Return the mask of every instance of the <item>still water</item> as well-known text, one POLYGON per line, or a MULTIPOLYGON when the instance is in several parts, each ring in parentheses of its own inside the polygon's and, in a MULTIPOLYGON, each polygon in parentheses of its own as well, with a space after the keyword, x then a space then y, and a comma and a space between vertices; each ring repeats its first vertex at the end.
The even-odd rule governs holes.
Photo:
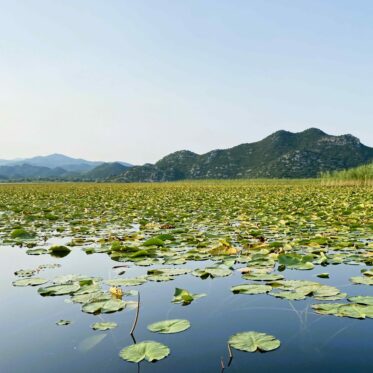
MULTIPOLYGON (((118 357, 120 349, 134 343, 129 333, 135 316, 135 310, 124 309, 120 312, 96 316, 81 312, 81 304, 66 303, 70 296, 42 297, 37 293, 37 287, 13 287, 14 271, 21 269, 33 268, 46 263, 59 263, 62 267, 41 272, 39 276, 50 279, 63 274, 79 274, 91 276, 100 276, 106 279, 117 277, 112 267, 118 264, 104 254, 87 255, 78 248, 74 248, 69 256, 57 259, 48 255, 34 256, 26 255, 25 249, 14 247, 0 247, 0 291, 1 297, 0 320, 0 373, 119 372, 221 372, 221 358, 225 366, 224 372, 278 372, 297 373, 350 372, 373 372, 373 319, 360 320, 318 315, 313 312, 309 305, 318 302, 311 298, 292 302, 267 295, 234 295, 229 287, 246 282, 237 271, 228 277, 202 280, 189 274, 177 277, 172 281, 157 283, 150 281, 140 286, 128 288, 140 290, 141 304, 138 324, 135 331, 135 341, 153 340, 166 344, 172 351, 167 358, 155 363, 143 362, 139 364, 128 363, 118 357), (233 358, 228 368, 227 341, 231 335, 244 331, 258 331, 273 335, 281 341, 280 349, 266 353, 250 353, 233 350, 233 358), (164 335, 147 331, 147 325, 153 322, 173 318, 184 318, 190 320, 191 328, 181 333, 164 335), (206 297, 197 300, 188 306, 171 303, 175 287, 185 288, 194 293, 207 293, 206 297), (115 321, 118 325, 117 329, 106 331, 93 331, 89 325, 101 321, 115 321), (57 326, 55 322, 61 319, 72 320, 69 326, 57 326)), ((372 287, 364 285, 352 285, 348 279, 352 276, 359 276, 362 266, 346 265, 336 265, 325 268, 317 266, 311 271, 288 271, 282 272, 286 279, 306 279, 337 287, 350 295, 373 295, 372 287), (315 275, 322 272, 330 272, 330 279, 320 279, 315 275)), ((152 267, 141 267, 131 266, 122 277, 132 277, 144 274, 152 267)), ((190 268, 207 266, 209 262, 192 262, 184 266, 190 268)))

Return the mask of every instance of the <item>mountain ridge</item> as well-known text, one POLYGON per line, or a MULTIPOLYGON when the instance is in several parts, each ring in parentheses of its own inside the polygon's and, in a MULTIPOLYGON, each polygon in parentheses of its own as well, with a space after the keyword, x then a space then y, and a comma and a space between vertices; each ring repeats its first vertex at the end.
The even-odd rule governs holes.
POLYGON ((164 181, 173 181, 187 179, 218 179, 241 178, 304 178, 317 177, 321 172, 348 168, 369 162, 373 159, 373 149, 360 143, 359 139, 350 134, 337 136, 329 135, 317 128, 312 127, 300 132, 294 133, 289 131, 279 130, 259 141, 251 143, 243 143, 227 149, 216 149, 203 154, 199 154, 186 150, 177 151, 162 158, 154 164, 146 164, 142 166, 135 166, 127 170, 115 180, 126 182, 134 182, 145 181, 149 182, 164 181))
POLYGON ((204 179, 285 178, 306 178, 317 177, 323 172, 343 170, 362 165, 373 161, 373 148, 363 145, 358 138, 350 134, 336 136, 330 135, 317 128, 312 127, 300 132, 295 133, 280 129, 261 140, 251 143, 242 143, 233 147, 224 149, 215 149, 202 154, 198 154, 189 150, 179 150, 165 156, 153 164, 147 163, 140 166, 133 166, 123 162, 109 162, 89 161, 79 158, 74 158, 56 153, 45 156, 38 156, 24 159, 8 160, 0 160, 0 180, 7 181, 30 181, 34 180, 71 181, 103 181, 126 182, 150 182, 204 179))

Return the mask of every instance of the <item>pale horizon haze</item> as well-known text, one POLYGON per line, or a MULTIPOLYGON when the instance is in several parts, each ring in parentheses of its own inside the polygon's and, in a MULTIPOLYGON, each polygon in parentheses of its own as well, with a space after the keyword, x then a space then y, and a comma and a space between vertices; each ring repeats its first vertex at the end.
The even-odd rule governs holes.
POLYGON ((280 129, 298 132, 314 126, 334 136, 349 133, 359 138, 363 144, 373 147, 373 1, 239 0, 157 0, 116 0, 10 1, 0 0, 0 159, 24 158, 55 153, 92 160, 128 162, 134 164, 153 163, 169 153, 183 149, 204 153, 216 148, 228 148, 239 144, 257 141, 280 129))

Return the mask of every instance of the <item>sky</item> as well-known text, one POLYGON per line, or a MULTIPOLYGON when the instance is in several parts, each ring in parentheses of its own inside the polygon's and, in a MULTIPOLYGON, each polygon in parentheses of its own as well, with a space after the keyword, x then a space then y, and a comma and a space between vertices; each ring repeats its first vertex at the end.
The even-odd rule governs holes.
POLYGON ((337 135, 351 133, 367 145, 373 146, 373 1, 357 0, 130 0, 0 0, 0 159, 60 153, 92 160, 111 161, 118 160, 138 164, 153 162, 176 150, 187 149, 201 153, 217 148, 226 148, 243 143, 257 141, 280 129, 298 132, 310 127, 317 127, 328 133, 337 135))

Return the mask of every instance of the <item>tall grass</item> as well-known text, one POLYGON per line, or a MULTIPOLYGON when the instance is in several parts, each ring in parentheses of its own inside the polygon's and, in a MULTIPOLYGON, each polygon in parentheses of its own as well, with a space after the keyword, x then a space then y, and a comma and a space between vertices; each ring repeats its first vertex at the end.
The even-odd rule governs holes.
POLYGON ((325 172, 321 174, 322 182, 326 184, 340 184, 363 185, 373 185, 373 163, 368 164, 345 170, 339 171, 325 172))

